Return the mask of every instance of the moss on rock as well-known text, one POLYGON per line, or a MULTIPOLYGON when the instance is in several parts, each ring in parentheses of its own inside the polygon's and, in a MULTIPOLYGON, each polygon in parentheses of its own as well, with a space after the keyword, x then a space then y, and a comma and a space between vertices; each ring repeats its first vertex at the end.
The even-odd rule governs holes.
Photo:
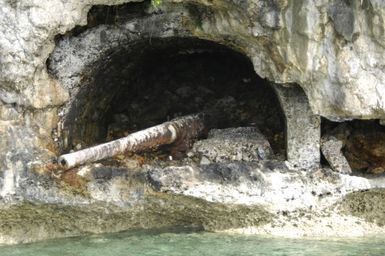
POLYGON ((82 206, 77 206, 23 203, 4 208, 0 211, 0 243, 16 243, 31 242, 45 239, 72 236, 93 233, 115 232, 138 229, 156 229, 180 227, 196 230, 214 231, 240 227, 257 226, 267 223, 271 218, 270 214, 260 207, 256 206, 251 207, 239 205, 226 205, 218 203, 211 203, 197 198, 160 193, 147 195, 143 203, 134 206, 124 207, 108 204, 93 204, 82 206))
POLYGON ((368 221, 376 224, 380 226, 385 226, 385 189, 374 189, 372 190, 368 190, 355 192, 347 195, 340 203, 341 211, 345 214, 353 215, 354 216, 363 218, 368 221))

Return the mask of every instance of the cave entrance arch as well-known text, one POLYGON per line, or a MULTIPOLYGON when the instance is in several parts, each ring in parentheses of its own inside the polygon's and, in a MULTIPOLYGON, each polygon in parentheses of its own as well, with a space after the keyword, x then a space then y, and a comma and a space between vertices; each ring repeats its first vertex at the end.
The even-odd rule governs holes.
POLYGON ((281 107, 274 91, 268 82, 257 75, 249 58, 239 52, 214 42, 190 37, 171 37, 169 38, 154 38, 135 41, 129 47, 117 48, 107 52, 96 61, 82 71, 84 75, 81 86, 73 88, 73 98, 64 109, 62 128, 62 150, 65 152, 77 147, 85 147, 121 137, 138 130, 158 124, 178 116, 205 111, 215 113, 218 120, 218 128, 249 126, 257 126, 268 139, 275 152, 284 155, 284 122, 281 107))
MULTIPOLYGON (((254 58, 253 44, 231 27, 209 34, 210 29, 197 34, 193 27, 203 25, 202 20, 206 16, 198 16, 195 8, 179 9, 168 8, 159 12, 149 12, 140 4, 134 6, 130 4, 119 7, 94 6, 89 13, 87 26, 76 28, 65 35, 57 38, 57 44, 47 63, 50 74, 57 79, 70 95, 70 100, 60 109, 58 129, 53 135, 63 153, 72 149, 97 144, 135 130, 161 122, 176 116, 204 110, 209 107, 219 110, 217 114, 225 117, 218 127, 257 125, 269 140, 275 152, 282 155, 286 150, 286 159, 298 167, 307 168, 319 165, 320 155, 319 145, 320 137, 319 116, 313 115, 304 92, 299 87, 289 88, 269 83, 256 75, 251 60, 258 62, 258 58, 254 58)), ((222 23, 226 26, 231 23, 222 23)))

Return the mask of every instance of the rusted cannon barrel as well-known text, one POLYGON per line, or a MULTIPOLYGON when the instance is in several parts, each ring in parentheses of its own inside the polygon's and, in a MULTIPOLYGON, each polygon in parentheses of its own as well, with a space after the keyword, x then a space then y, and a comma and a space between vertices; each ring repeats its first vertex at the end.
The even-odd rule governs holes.
POLYGON ((119 139, 71 153, 62 155, 58 158, 58 162, 64 169, 69 169, 82 164, 93 162, 128 152, 136 152, 157 147, 157 146, 170 144, 199 136, 203 131, 205 129, 204 114, 201 113, 177 118, 167 122, 133 133, 125 137, 119 139))

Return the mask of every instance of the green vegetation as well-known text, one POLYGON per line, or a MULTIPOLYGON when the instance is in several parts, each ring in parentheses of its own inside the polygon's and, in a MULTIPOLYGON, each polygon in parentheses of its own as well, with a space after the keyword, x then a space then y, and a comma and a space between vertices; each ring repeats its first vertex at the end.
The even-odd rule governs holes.
POLYGON ((152 6, 156 8, 160 7, 161 3, 162 5, 162 0, 151 0, 151 2, 152 6))

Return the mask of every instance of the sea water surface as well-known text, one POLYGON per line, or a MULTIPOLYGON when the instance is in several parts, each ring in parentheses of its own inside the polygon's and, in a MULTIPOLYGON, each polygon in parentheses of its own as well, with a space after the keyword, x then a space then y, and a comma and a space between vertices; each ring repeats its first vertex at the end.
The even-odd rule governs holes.
POLYGON ((236 256, 245 255, 325 255, 329 256, 338 255, 385 255, 385 238, 375 237, 340 239, 287 239, 253 235, 234 235, 215 233, 162 232, 128 232, 113 234, 51 240, 49 241, 29 244, 9 246, 0 246, 0 256, 14 256, 18 255, 29 256, 115 256, 147 255, 150 256, 160 255, 171 256, 176 255, 181 256, 200 255, 221 256, 232 255, 236 256))

